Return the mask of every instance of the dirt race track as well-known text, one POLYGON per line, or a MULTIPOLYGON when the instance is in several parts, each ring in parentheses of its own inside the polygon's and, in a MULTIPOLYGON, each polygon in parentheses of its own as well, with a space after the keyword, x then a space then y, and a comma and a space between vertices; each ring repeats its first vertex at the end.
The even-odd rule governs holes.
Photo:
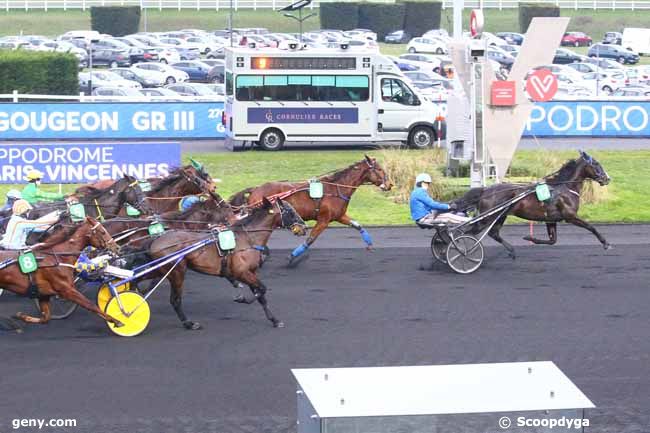
MULTIPOLYGON (((230 301, 236 291, 221 280, 192 273, 186 285, 185 307, 190 317, 205 326, 201 331, 184 331, 168 303, 166 285, 152 297, 152 320, 146 333, 131 340, 112 336, 103 322, 84 311, 77 311, 70 319, 43 326, 28 326, 22 334, 0 331, 2 366, 0 385, 0 432, 37 430, 11 428, 12 418, 77 418, 77 428, 40 430, 44 432, 140 433, 295 432, 295 387, 289 369, 296 367, 369 366, 553 360, 598 407, 586 413, 594 433, 650 432, 650 226, 608 226, 601 228, 616 248, 607 252, 594 243, 589 233, 561 227, 559 235, 563 244, 552 247, 532 247, 519 242, 517 261, 510 260, 499 247, 487 247, 484 267, 470 276, 461 276, 440 265, 432 265, 428 245, 428 233, 415 229, 371 229, 379 248, 374 253, 365 252, 355 231, 335 230, 325 234, 308 260, 295 270, 285 269, 286 249, 298 241, 281 234, 273 235, 274 254, 261 273, 270 290, 271 308, 287 324, 285 329, 272 329, 258 306, 243 306, 230 301)), ((32 310, 29 301, 6 294, 0 298, 0 316, 32 310)), ((527 233, 527 227, 507 227, 506 238, 514 240, 527 233)))

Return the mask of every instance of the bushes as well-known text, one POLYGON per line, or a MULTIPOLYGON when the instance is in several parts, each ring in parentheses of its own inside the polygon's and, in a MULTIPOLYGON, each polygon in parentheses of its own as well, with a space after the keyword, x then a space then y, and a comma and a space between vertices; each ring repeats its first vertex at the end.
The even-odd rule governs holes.
POLYGON ((358 27, 365 28, 373 30, 377 35, 378 40, 383 40, 385 35, 397 29, 403 28, 404 20, 405 8, 404 4, 398 3, 394 4, 374 3, 359 3, 358 27))
POLYGON ((332 3, 320 3, 320 16, 321 28, 326 29, 350 30, 358 27, 358 11, 359 7, 358 3, 346 2, 336 2, 332 3))
POLYGON ((9 93, 17 89, 19 93, 77 95, 79 90, 78 75, 78 60, 74 55, 66 53, 22 51, 23 50, 10 51, 0 50, 0 94, 9 93))
POLYGON ((560 17, 560 8, 554 4, 550 3, 537 3, 533 4, 529 3, 520 3, 518 11, 519 13, 519 24, 521 33, 525 33, 534 17, 560 17))
POLYGON ((442 10, 442 3, 438 1, 424 1, 408 0, 401 3, 405 4, 405 14, 402 28, 410 35, 414 37, 420 36, 430 29, 440 29, 442 10))
POLYGON ((97 7, 93 6, 91 9, 91 28, 103 34, 109 34, 118 37, 130 34, 137 33, 139 29, 141 10, 139 6, 117 6, 97 7))

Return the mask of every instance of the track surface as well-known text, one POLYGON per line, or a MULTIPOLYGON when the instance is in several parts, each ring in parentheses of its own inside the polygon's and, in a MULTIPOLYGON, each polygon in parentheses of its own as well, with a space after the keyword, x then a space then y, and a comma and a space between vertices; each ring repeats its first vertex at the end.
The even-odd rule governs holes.
MULTIPOLYGON (((431 266, 427 232, 402 229, 375 229, 370 231, 386 246, 370 254, 362 249, 354 231, 336 230, 325 235, 320 249, 312 250, 310 259, 294 270, 284 268, 285 250, 276 250, 261 275, 272 290, 269 298, 274 311, 288 327, 273 330, 258 306, 244 306, 230 302, 235 291, 221 280, 190 274, 184 305, 190 317, 203 323, 204 330, 191 332, 181 327, 167 301, 167 287, 152 297, 152 320, 146 334, 130 340, 111 336, 103 322, 84 311, 77 311, 70 319, 26 328, 23 334, 0 331, 2 364, 0 379, 0 431, 38 431, 25 428, 11 430, 12 418, 77 418, 77 428, 44 430, 40 432, 147 433, 180 432, 188 433, 295 432, 295 388, 289 369, 296 367, 323 367, 432 364, 553 360, 599 408, 586 412, 592 426, 586 432, 650 432, 650 315, 648 226, 610 226, 603 229, 616 248, 606 252, 592 242, 591 235, 561 226, 560 239, 574 240, 555 247, 519 246, 519 258, 513 262, 498 247, 488 247, 484 266, 472 276, 460 276, 439 265, 431 266), (335 239, 347 240, 343 249, 335 239)), ((0 300, 0 315, 5 316, 20 310, 32 311, 29 301, 4 294, 0 300)), ((294 245, 297 239, 274 235, 275 247, 294 245)), ((508 239, 527 234, 527 227, 508 227, 508 239)))

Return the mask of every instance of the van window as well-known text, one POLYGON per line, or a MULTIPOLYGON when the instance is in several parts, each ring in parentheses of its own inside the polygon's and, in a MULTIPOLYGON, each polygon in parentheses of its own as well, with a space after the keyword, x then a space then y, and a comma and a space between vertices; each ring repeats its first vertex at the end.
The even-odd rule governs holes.
POLYGON ((382 97, 382 101, 395 102, 405 105, 417 105, 418 100, 409 87, 400 80, 396 79, 382 79, 381 83, 382 97))
POLYGON ((367 101, 369 97, 369 77, 363 75, 359 76, 327 75, 268 75, 262 76, 240 75, 236 79, 236 87, 235 91, 236 99, 240 101, 367 101))

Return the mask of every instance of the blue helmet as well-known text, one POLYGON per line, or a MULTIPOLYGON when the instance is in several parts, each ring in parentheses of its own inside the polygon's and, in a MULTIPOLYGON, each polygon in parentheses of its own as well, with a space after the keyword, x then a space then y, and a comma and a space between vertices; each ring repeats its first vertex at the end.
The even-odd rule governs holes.
POLYGON ((194 195, 190 196, 183 197, 179 203, 179 207, 180 211, 184 212, 191 208, 193 205, 200 202, 200 198, 197 196, 192 196, 194 195))

